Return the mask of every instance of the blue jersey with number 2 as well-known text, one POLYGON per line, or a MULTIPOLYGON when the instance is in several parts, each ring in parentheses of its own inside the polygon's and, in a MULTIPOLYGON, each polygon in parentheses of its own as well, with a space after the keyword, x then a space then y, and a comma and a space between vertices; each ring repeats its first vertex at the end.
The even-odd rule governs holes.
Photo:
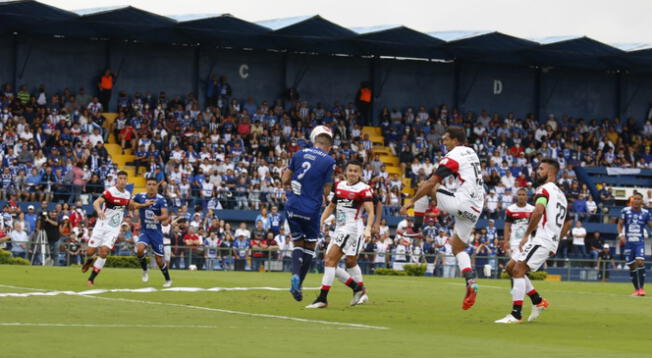
POLYGON ((335 160, 325 152, 318 148, 307 148, 301 150, 294 154, 290 161, 289 168, 292 172, 292 188, 288 195, 288 199, 286 208, 295 212, 310 216, 320 213, 323 199, 323 188, 328 183, 332 183, 335 164, 335 160))

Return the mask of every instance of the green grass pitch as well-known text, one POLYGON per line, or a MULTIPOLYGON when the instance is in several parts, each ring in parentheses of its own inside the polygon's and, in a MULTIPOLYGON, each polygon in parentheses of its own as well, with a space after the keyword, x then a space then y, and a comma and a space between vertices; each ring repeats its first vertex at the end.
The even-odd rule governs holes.
MULTIPOLYGON (((631 285, 611 283, 533 282, 540 293, 550 301, 550 307, 536 322, 505 326, 492 323, 507 314, 512 307, 508 280, 481 280, 478 301, 470 311, 460 309, 464 288, 460 279, 366 276, 370 301, 363 306, 349 307, 350 290, 336 281, 329 298, 329 308, 321 310, 307 310, 302 308, 314 299, 318 291, 306 289, 303 302, 295 302, 287 291, 252 290, 207 292, 112 292, 86 296, 72 295, 13 297, 0 297, 0 357, 360 357, 652 357, 652 299, 648 297, 630 297, 631 285)), ((15 293, 57 291, 84 291, 86 276, 76 268, 53 268, 14 266, 0 266, 0 293, 15 293)), ((289 283, 289 274, 172 271, 175 287, 286 287, 289 283)), ((96 289, 160 287, 163 281, 159 272, 151 271, 149 284, 140 283, 140 270, 122 269, 104 269, 96 281, 96 289)), ((306 287, 318 287, 322 275, 309 274, 306 287)), ((529 300, 523 312, 526 318, 530 311, 529 300)))

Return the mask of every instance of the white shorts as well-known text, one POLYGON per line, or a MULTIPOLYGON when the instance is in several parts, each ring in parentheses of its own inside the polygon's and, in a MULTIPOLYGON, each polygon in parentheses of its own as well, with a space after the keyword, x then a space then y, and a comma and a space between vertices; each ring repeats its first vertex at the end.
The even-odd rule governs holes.
POLYGON ((334 236, 330 242, 329 247, 333 245, 338 246, 346 256, 357 256, 359 253, 363 245, 363 235, 359 234, 349 231, 336 231, 334 236))
POLYGON ((87 246, 95 248, 103 246, 113 249, 115 243, 119 235, 120 231, 120 227, 112 227, 106 224, 102 223, 97 223, 93 229, 92 235, 87 246))
POLYGON ((430 198, 427 194, 414 203, 414 215, 417 216, 424 216, 425 212, 429 209, 430 198))
POLYGON ((523 251, 512 257, 516 261, 520 261, 526 263, 530 269, 531 273, 537 271, 546 261, 550 256, 551 252, 547 249, 541 245, 535 244, 530 241, 524 246, 523 251))
POLYGON ((455 234, 459 237, 461 241, 468 245, 472 242, 472 232, 482 212, 482 205, 475 206, 475 203, 464 195, 456 196, 456 194, 440 188, 438 189, 436 194, 437 202, 437 207, 441 210, 455 217, 456 218, 453 230, 455 234))
POLYGON ((510 258, 516 260, 519 254, 520 254, 519 245, 519 244, 510 245, 510 258))

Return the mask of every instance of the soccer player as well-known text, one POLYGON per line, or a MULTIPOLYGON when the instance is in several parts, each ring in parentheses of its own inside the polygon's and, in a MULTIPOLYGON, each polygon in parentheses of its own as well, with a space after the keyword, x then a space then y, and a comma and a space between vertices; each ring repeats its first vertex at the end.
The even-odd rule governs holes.
POLYGON ((517 192, 517 202, 507 207, 505 214, 504 231, 504 248, 509 254, 512 259, 520 252, 519 247, 519 243, 527 229, 531 214, 534 210, 534 206, 527 203, 527 189, 521 188, 517 192))
POLYGON ((332 147, 333 139, 332 131, 327 126, 317 126, 312 130, 310 138, 315 147, 303 149, 294 154, 290 161, 288 168, 283 172, 282 179, 283 185, 291 187, 286 205, 286 215, 294 247, 292 254, 292 271, 290 292, 295 300, 299 301, 303 299, 301 287, 312 262, 315 247, 320 231, 319 222, 321 209, 324 197, 328 197, 331 191, 335 161, 328 153, 332 147))
POLYGON ((644 286, 645 278, 645 265, 644 258, 645 254, 644 235, 644 226, 647 224, 652 229, 652 216, 647 209, 642 208, 643 200, 643 195, 637 192, 632 197, 631 202, 631 206, 622 209, 617 228, 619 235, 618 237, 621 243, 625 243, 624 250, 624 254, 626 258, 626 263, 630 269, 630 274, 635 290, 632 296, 645 296, 644 286))
POLYGON ((140 193, 135 195, 133 202, 141 204, 153 199, 153 204, 147 208, 143 207, 139 209, 139 214, 141 222, 141 232, 136 245, 137 257, 143 270, 142 277, 142 282, 148 282, 149 277, 147 263, 145 256, 145 250, 149 244, 152 249, 156 262, 165 279, 164 287, 170 287, 172 283, 167 265, 164 259, 165 256, 163 231, 161 223, 168 219, 167 201, 162 195, 158 194, 158 183, 156 178, 150 177, 146 183, 146 193, 140 193))
POLYGON ((495 321, 495 323, 509 324, 522 322, 521 310, 525 293, 529 296, 533 305, 528 321, 534 321, 549 304, 537 292, 526 274, 538 270, 548 258, 556 253, 560 238, 565 236, 570 228, 571 220, 567 220, 567 201, 563 192, 555 183, 559 169, 559 163, 552 159, 543 159, 536 171, 534 180, 537 187, 535 194, 535 207, 526 230, 519 243, 519 253, 508 262, 506 270, 513 280, 512 297, 513 309, 505 318, 495 321), (530 240, 530 235, 536 230, 535 236, 530 240))
POLYGON ((466 139, 464 129, 456 127, 448 127, 441 139, 449 152, 441 160, 435 173, 426 181, 420 185, 413 198, 407 201, 401 209, 401 215, 406 215, 408 209, 426 195, 430 195, 432 200, 439 209, 455 217, 454 232, 450 240, 451 246, 461 272, 466 282, 466 292, 462 307, 465 311, 475 304, 478 287, 472 267, 470 257, 466 250, 467 246, 472 242, 472 231, 482 211, 484 200, 484 186, 478 157, 474 149, 464 146, 466 139), (453 174, 461 183, 455 194, 439 187, 443 180, 453 174))
POLYGON ((357 281, 346 271, 337 266, 342 256, 346 256, 345 261, 347 267, 354 267, 360 271, 357 261, 357 256, 364 243, 370 239, 374 216, 373 194, 369 186, 361 181, 362 163, 355 161, 350 161, 346 167, 346 181, 337 182, 331 203, 327 206, 322 215, 320 221, 322 227, 325 220, 336 210, 336 226, 335 233, 327 249, 324 261, 325 265, 320 294, 312 304, 305 308, 324 308, 328 306, 327 297, 335 277, 351 288, 354 295, 350 305, 364 304, 366 290, 361 280, 357 281), (363 230, 362 207, 367 212, 367 225, 363 230))
POLYGON ((93 229, 86 253, 87 258, 81 270, 83 273, 87 272, 92 264, 93 268, 87 282, 87 286, 93 286, 96 277, 104 266, 107 256, 112 249, 119 234, 124 214, 125 209, 133 210, 151 206, 155 201, 149 200, 143 203, 135 203, 131 200, 131 194, 125 189, 127 182, 127 173, 121 170, 117 175, 116 185, 105 190, 102 195, 94 201, 93 206, 97 214, 98 219, 93 229), (93 257, 97 252, 99 257, 93 257))

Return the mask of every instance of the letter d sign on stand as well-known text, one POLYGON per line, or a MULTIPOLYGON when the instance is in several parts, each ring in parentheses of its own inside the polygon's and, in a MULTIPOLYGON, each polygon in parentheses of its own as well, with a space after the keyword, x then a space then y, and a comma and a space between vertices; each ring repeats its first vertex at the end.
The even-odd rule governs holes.
POLYGON ((503 89, 503 85, 501 80, 494 80, 493 85, 493 94, 495 95, 499 95, 501 94, 503 89))

